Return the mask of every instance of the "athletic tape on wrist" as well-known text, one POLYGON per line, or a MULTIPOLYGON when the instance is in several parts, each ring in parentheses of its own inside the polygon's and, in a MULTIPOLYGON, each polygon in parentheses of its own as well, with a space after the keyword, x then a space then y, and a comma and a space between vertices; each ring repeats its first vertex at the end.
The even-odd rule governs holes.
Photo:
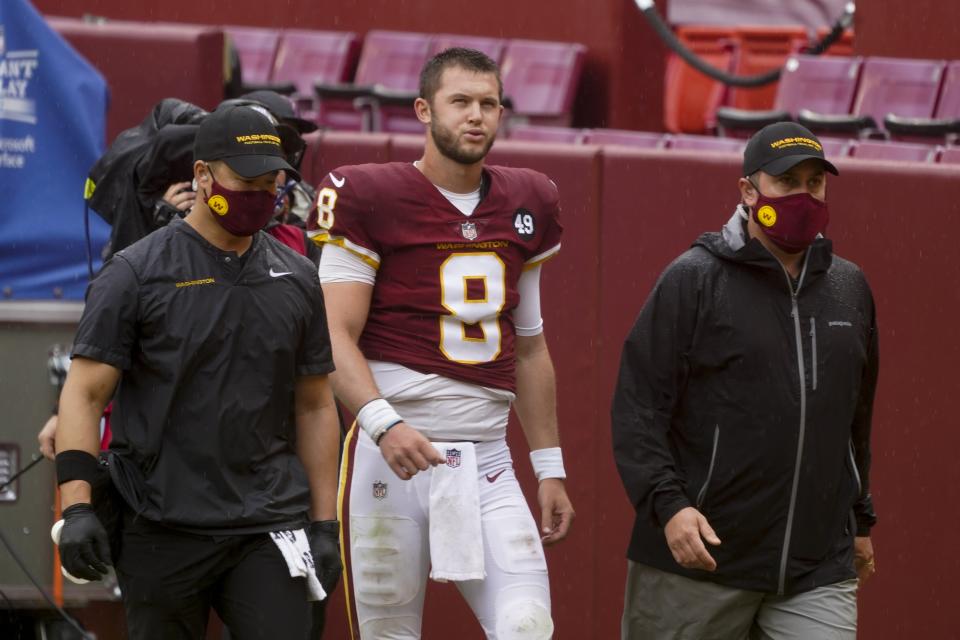
POLYGON ((376 444, 389 428, 402 421, 402 419, 387 401, 381 398, 377 398, 365 404, 359 411, 357 415, 357 420, 360 426, 376 444))
POLYGON ((99 469, 99 463, 97 458, 86 451, 76 450, 67 450, 57 454, 55 460, 58 485, 74 480, 83 480, 93 485, 96 479, 99 469))
POLYGON ((536 450, 530 452, 530 457, 533 468, 538 481, 549 478, 556 478, 565 479, 566 475, 563 463, 561 447, 554 447, 536 450))

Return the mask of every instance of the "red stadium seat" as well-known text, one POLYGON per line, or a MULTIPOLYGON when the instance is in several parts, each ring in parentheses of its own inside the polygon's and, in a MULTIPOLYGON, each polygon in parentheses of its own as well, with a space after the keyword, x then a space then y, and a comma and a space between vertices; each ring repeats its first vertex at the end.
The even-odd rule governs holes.
POLYGON ((951 61, 947 66, 944 77, 942 90, 937 104, 937 108, 934 117, 938 119, 960 118, 960 61, 951 61))
POLYGON ((889 114, 909 118, 929 118, 933 115, 945 67, 945 61, 884 58, 867 58, 864 63, 857 93, 849 115, 842 112, 800 112, 798 120, 813 131, 818 132, 855 136, 866 130, 883 127, 885 117, 889 114))
POLYGON ((960 134, 960 61, 954 61, 947 64, 937 105, 933 118, 903 117, 897 114, 888 114, 884 120, 884 125, 894 139, 927 142, 938 138, 942 140, 948 137, 960 134))
MULTIPOLYGON (((806 29, 802 27, 742 27, 737 29, 735 36, 738 43, 736 54, 735 73, 741 76, 746 76, 759 74, 782 67, 790 55, 799 53, 807 43, 808 37, 806 29)), ((763 87, 753 88, 730 88, 727 104, 735 108, 755 110, 772 108, 777 95, 777 83, 772 83, 763 87)))
POLYGON ((461 47, 473 49, 480 51, 499 63, 502 58, 506 44, 506 40, 498 38, 491 38, 475 36, 467 36, 452 34, 440 34, 434 36, 430 48, 430 56, 435 55, 446 49, 453 47, 461 47))
POLYGON ((343 130, 384 130, 384 121, 388 120, 394 107, 390 101, 398 92, 402 96, 396 100, 405 103, 396 105, 403 114, 403 118, 409 121, 413 98, 418 89, 420 71, 429 54, 430 38, 427 34, 373 30, 368 33, 364 41, 353 85, 315 84, 315 91, 319 99, 317 122, 322 127, 343 130), (374 99, 375 90, 381 93, 379 105, 374 99), (362 108, 355 108, 358 98, 362 108))
POLYGON ((938 159, 940 163, 947 164, 960 164, 960 147, 941 147, 939 150, 939 155, 938 159))
MULTIPOLYGON (((726 98, 726 87, 691 67, 675 54, 670 53, 666 65, 664 95, 664 111, 665 127, 669 132, 703 133, 715 127, 714 113, 726 98)), ((718 69, 732 72, 735 60, 736 42, 733 29, 713 27, 682 27, 677 29, 676 35, 690 50, 705 62, 718 69)))
POLYGON ((505 96, 511 98, 514 117, 520 117, 533 124, 540 124, 565 126, 570 124, 574 99, 586 51, 585 46, 575 43, 545 42, 526 40, 512 40, 507 44, 501 67, 505 96))
POLYGON ((225 26, 224 31, 230 38, 240 58, 243 88, 244 92, 260 89, 269 89, 279 91, 283 93, 290 93, 293 88, 289 83, 283 86, 273 84, 271 78, 280 37, 280 30, 240 26, 225 26))
POLYGON ((889 141, 864 140, 859 142, 852 150, 853 157, 860 159, 882 160, 902 162, 932 162, 936 157, 936 147, 929 145, 889 141))
POLYGON ((720 108, 717 113, 718 127, 724 132, 747 137, 766 124, 795 117, 802 109, 818 113, 849 113, 856 92, 861 62, 861 58, 822 57, 803 55, 794 55, 787 58, 772 111, 752 111, 729 108, 720 108))
POLYGON ((352 75, 361 43, 355 34, 348 32, 333 32, 290 29, 282 33, 275 60, 272 75, 274 81, 290 82, 295 86, 298 94, 312 96, 315 83, 339 83, 348 81, 352 75))
MULTIPOLYGON (((854 55, 854 50, 853 46, 854 38, 854 31, 851 29, 846 29, 837 41, 826 50, 823 55, 832 56, 850 57, 854 55)), ((818 42, 824 38, 832 29, 829 27, 822 27, 817 30, 816 36, 818 42)))
POLYGON ((352 75, 359 51, 359 41, 356 34, 348 32, 333 32, 290 29, 283 32, 277 52, 272 76, 274 81, 292 83, 295 88, 294 99, 302 116, 309 119, 316 119, 314 101, 314 85, 318 83, 332 84, 347 82, 352 75))
POLYGON ((548 142, 553 142, 573 144, 580 143, 584 137, 584 133, 582 129, 575 128, 518 124, 509 127, 509 139, 519 141, 548 142))
POLYGON ((853 148, 857 146, 857 141, 855 140, 840 138, 832 138, 824 136, 819 138, 825 157, 831 160, 837 158, 848 157, 852 153, 853 148))
POLYGON ((746 141, 729 138, 721 138, 710 136, 682 135, 676 135, 668 137, 666 148, 674 150, 684 150, 714 153, 742 154, 746 141))
POLYGON ((583 144, 617 145, 653 149, 660 149, 666 145, 667 137, 662 134, 658 133, 610 129, 589 129, 584 131, 583 144))

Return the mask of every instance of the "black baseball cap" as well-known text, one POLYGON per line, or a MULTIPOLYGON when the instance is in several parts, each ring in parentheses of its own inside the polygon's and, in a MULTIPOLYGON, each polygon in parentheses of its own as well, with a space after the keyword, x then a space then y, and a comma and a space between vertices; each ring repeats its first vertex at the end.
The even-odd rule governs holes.
POLYGON ((318 127, 316 123, 296 116, 292 104, 289 99, 276 92, 268 90, 258 90, 243 95, 240 99, 255 101, 265 106, 278 120, 291 126, 300 134, 316 131, 318 127))
POLYGON ((826 170, 835 175, 840 174, 834 165, 825 159, 821 143, 811 131, 799 124, 792 122, 779 122, 766 126, 751 137, 744 150, 743 163, 743 176, 749 176, 759 170, 774 176, 781 175, 800 162, 813 158, 821 160, 826 170))
POLYGON ((276 128, 269 117, 253 106, 229 104, 220 107, 208 115, 199 126, 194 143, 194 159, 205 161, 222 160, 236 173, 245 178, 252 178, 274 171, 283 170, 296 181, 301 180, 299 172, 288 163, 276 128))

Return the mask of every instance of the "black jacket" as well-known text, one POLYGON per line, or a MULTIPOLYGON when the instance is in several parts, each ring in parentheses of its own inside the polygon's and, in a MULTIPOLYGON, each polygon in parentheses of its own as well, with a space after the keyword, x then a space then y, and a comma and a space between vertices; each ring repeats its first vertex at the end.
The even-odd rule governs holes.
POLYGON ((637 513, 628 556, 636 561, 670 572, 734 587, 786 595, 855 577, 852 562, 853 536, 867 535, 875 520, 869 490, 871 411, 879 364, 873 296, 859 267, 832 254, 831 241, 819 237, 808 251, 800 278, 793 283, 778 261, 756 240, 749 240, 739 210, 720 233, 707 233, 666 269, 646 302, 624 346, 612 413, 614 453, 623 482, 637 513), (684 569, 675 562, 665 540, 663 527, 678 510, 692 505, 703 513, 723 543, 708 549, 719 565, 714 573, 684 569))

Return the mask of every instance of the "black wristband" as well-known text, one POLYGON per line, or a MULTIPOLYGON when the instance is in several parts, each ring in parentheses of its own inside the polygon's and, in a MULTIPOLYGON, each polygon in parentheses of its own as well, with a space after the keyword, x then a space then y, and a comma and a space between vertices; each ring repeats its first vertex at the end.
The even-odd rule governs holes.
POLYGON ((85 451, 77 450, 67 450, 57 454, 55 460, 58 481, 58 485, 73 480, 83 480, 93 485, 97 477, 99 469, 99 463, 97 458, 85 451))
POLYGON ((96 516, 91 503, 80 503, 76 503, 63 510, 61 515, 66 519, 71 517, 77 513, 87 513, 96 516))
POLYGON ((310 523, 309 527, 311 531, 321 531, 325 533, 331 533, 335 535, 339 535, 339 531, 340 529, 338 520, 323 520, 321 521, 314 521, 310 523))
POLYGON ((380 442, 387 433, 387 432, 398 424, 404 421, 401 419, 389 425, 380 433, 375 441, 375 445, 379 446, 380 442))

